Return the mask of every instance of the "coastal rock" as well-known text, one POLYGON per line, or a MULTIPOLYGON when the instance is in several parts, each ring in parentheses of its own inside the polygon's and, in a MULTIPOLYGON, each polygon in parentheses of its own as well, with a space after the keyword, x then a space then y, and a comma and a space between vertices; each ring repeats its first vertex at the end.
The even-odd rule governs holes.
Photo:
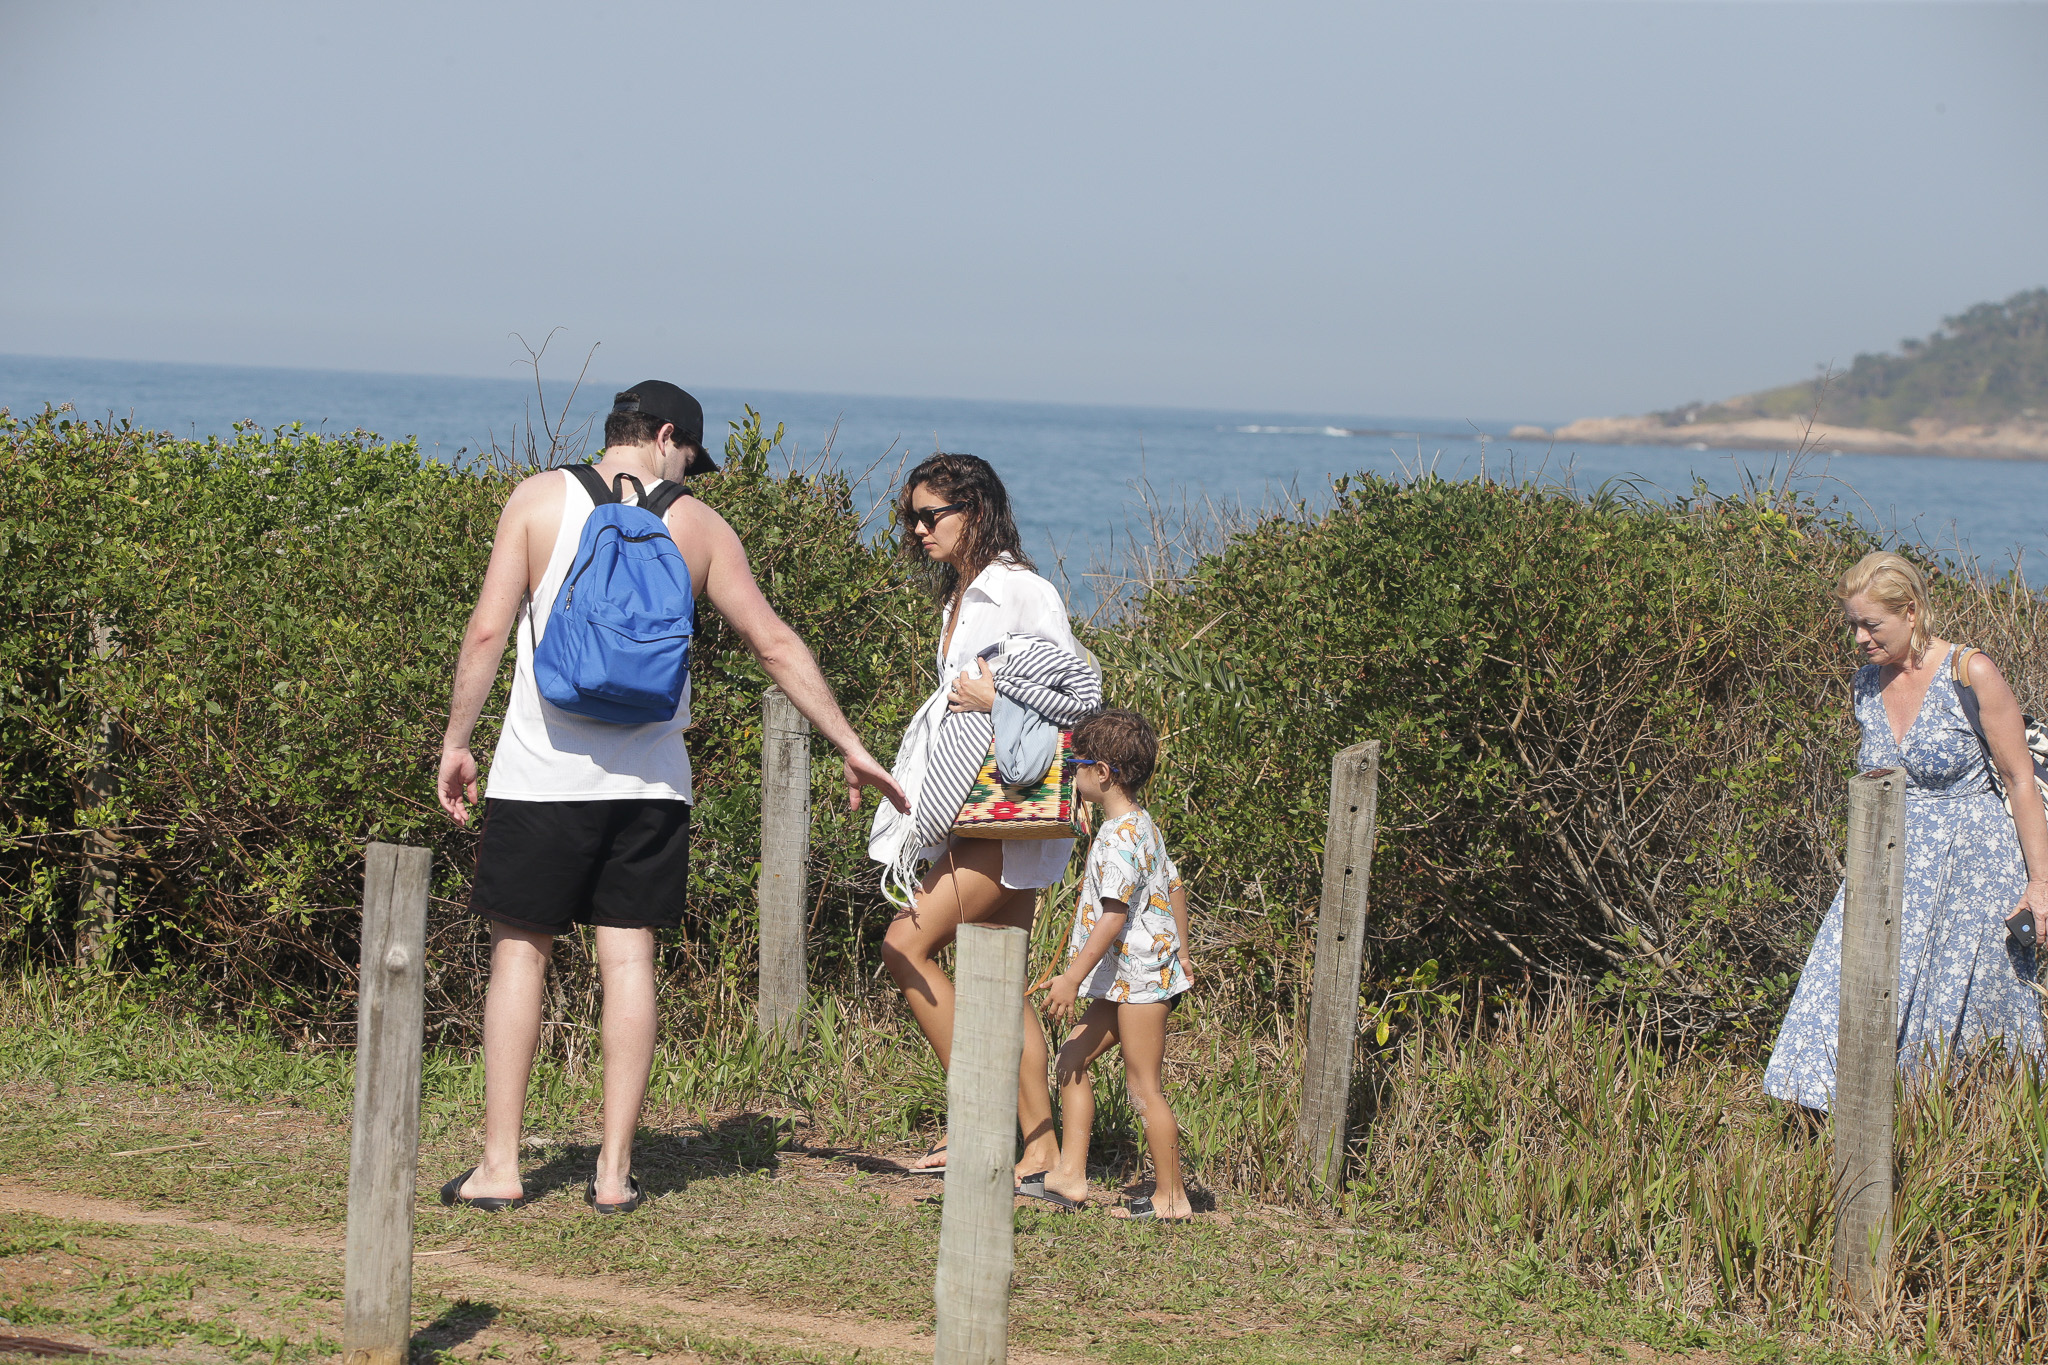
POLYGON ((1540 426, 1523 424, 1514 426, 1508 434, 1508 439, 1533 441, 1540 440, 1548 441, 1552 436, 1549 430, 1540 426))
POLYGON ((2019 421, 1987 426, 1948 426, 1925 419, 1914 421, 1909 432, 1844 427, 1798 418, 1754 418, 1738 421, 1667 425, 1656 417, 1601 417, 1580 419, 1557 429, 1551 438, 1562 443, 1683 446, 1709 448, 1815 451, 1821 453, 1876 453, 2019 459, 2048 459, 2048 423, 2019 421))

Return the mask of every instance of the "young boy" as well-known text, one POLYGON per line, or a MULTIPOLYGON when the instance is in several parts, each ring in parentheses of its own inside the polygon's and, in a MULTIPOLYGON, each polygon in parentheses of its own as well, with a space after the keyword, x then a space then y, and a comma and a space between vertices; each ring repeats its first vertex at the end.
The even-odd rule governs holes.
POLYGON ((1079 1207, 1088 1195, 1087 1162, 1094 1107, 1090 1069, 1111 1047, 1121 1045, 1129 1095, 1143 1123, 1156 1177, 1154 1193, 1112 1214, 1135 1220, 1185 1221, 1193 1214, 1180 1172, 1177 1122, 1162 1089, 1166 1018, 1191 983, 1184 895, 1157 828, 1138 801, 1156 763, 1157 737, 1147 720, 1128 709, 1108 708, 1083 721, 1072 734, 1077 758, 1076 797, 1097 803, 1100 816, 1088 857, 1065 971, 1051 981, 1047 1013, 1070 1020, 1088 1003, 1057 1058, 1063 1127, 1060 1162, 1038 1182, 1027 1181, 1024 1191, 1064 1207, 1079 1207))

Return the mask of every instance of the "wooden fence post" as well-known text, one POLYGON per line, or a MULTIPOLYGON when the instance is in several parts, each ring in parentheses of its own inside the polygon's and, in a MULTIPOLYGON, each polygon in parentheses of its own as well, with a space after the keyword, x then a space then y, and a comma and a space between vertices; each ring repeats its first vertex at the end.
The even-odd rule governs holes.
MULTIPOLYGON (((74 961, 81 967, 105 969, 115 928, 119 878, 119 838, 101 824, 85 834, 85 852, 75 935, 74 961)), ((83 804, 99 805, 114 796, 117 790, 116 765, 120 738, 117 716, 110 710, 98 714, 94 738, 94 764, 78 783, 78 798, 83 804)), ((117 645, 113 626, 105 616, 95 611, 91 619, 91 653, 96 663, 114 655, 117 645)))
POLYGON ((1896 1005, 1905 855, 1904 824, 1906 774, 1890 768, 1861 773, 1850 782, 1847 872, 1843 920, 1836 1091, 1833 1104, 1835 1224, 1833 1259, 1835 1281, 1851 1301, 1870 1306, 1878 1301, 1892 1239, 1894 1109, 1898 1065, 1896 1005))
POLYGON ((431 853, 423 848, 371 842, 367 852, 359 991, 355 1102, 352 1117, 342 1348, 346 1365, 405 1365, 410 1343, 413 1237, 423 1035, 423 955, 431 853))
POLYGON ((798 1030, 807 995, 805 950, 806 870, 810 838, 810 724, 781 689, 772 685, 763 696, 762 825, 758 895, 760 973, 757 1024, 761 1030, 787 1039, 798 1030))
POLYGON ((1348 1135, 1349 1097, 1358 1032, 1359 995, 1371 868, 1376 832, 1377 783, 1381 744, 1375 740, 1345 748, 1334 759, 1310 1004, 1310 1020, 1296 1139, 1314 1185, 1332 1198, 1341 1186, 1348 1135))
POLYGON ((1006 1359, 1009 1292, 1013 1254, 1017 1089, 1023 1042, 1023 1003, 1030 936, 1021 928, 963 924, 956 938, 955 1018, 948 1083, 948 1156, 935 1287, 937 1322, 935 1365, 993 1365, 1006 1359))

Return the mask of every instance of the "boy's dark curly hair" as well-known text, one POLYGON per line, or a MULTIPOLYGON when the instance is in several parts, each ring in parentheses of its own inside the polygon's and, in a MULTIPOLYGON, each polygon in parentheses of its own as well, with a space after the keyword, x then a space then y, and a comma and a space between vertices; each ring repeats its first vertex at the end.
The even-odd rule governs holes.
POLYGON ((1157 758, 1158 738, 1153 726, 1141 715, 1127 708, 1111 707, 1097 711, 1080 722, 1072 731, 1073 747, 1078 757, 1099 760, 1108 766, 1110 777, 1124 792, 1135 800, 1153 774, 1157 758))
POLYGON ((1026 570, 1036 567, 1023 551, 1004 484, 988 462, 970 454, 941 452, 931 456, 915 467, 904 481, 898 495, 898 524, 902 534, 901 551, 905 558, 926 569, 934 599, 944 604, 954 596, 963 580, 968 582, 1005 553, 1026 570), (947 503, 966 503, 965 571, 929 561, 911 520, 913 492, 924 484, 947 503))

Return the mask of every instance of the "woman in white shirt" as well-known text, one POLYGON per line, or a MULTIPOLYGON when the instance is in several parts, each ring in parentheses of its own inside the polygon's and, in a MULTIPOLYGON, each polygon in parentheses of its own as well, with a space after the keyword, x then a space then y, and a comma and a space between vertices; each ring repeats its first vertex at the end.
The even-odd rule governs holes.
MULTIPOLYGON (((949 708, 955 711, 992 711, 995 692, 983 650, 1011 635, 1035 636, 1080 656, 1063 599, 1023 553, 1005 489, 989 463, 972 455, 940 453, 914 468, 899 493, 899 520, 905 531, 904 554, 924 567, 943 614, 938 663, 940 684, 950 681, 949 708)), ((883 959, 943 1066, 949 1066, 954 1006, 953 985, 934 960, 964 922, 1032 928, 1038 890, 1059 881, 1073 852, 1074 839, 1008 840, 954 838, 925 875, 912 905, 898 913, 884 937, 883 959)), ((1059 1158, 1047 1079, 1047 1046, 1033 1009, 1020 1003, 1025 1020, 1018 1117, 1027 1143, 1017 1169, 1020 1176, 1048 1170, 1059 1158)), ((943 1171, 946 1157, 943 1139, 912 1166, 914 1170, 943 1171)))

